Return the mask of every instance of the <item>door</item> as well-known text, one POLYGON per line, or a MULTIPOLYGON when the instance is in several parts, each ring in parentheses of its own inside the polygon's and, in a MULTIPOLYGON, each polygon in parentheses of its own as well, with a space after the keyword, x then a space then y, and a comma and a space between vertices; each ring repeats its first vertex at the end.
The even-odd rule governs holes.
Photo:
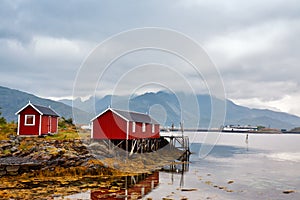
POLYGON ((51 116, 48 116, 48 133, 51 133, 51 126, 52 120, 51 116))

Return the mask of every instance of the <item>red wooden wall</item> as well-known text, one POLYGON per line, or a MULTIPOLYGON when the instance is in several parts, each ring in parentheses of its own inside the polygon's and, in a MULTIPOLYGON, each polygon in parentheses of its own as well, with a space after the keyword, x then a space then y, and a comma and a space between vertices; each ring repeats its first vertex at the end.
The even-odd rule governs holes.
MULTIPOLYGON (((94 120, 93 121, 93 128, 92 126, 93 136, 91 136, 95 139, 126 139, 127 131, 127 121, 111 111, 112 110, 108 110, 108 111, 104 113, 94 120)), ((142 130, 142 123, 136 122, 136 125, 135 132, 132 132, 132 123, 134 122, 128 122, 128 139, 132 139, 153 138, 159 138, 159 126, 157 123, 155 126, 155 130, 153 134, 152 131, 152 124, 146 124, 146 130, 144 133, 142 130)))
POLYGON ((18 114, 20 114, 19 129, 19 134, 22 135, 39 135, 39 131, 40 115, 37 111, 30 106, 29 106, 23 110, 18 114), (35 125, 33 126, 25 126, 25 115, 35 115, 35 125))
POLYGON ((160 125, 156 124, 155 125, 154 133, 152 133, 152 124, 145 123, 146 127, 146 129, 144 133, 142 130, 142 123, 140 122, 136 122, 136 125, 135 132, 132 131, 133 122, 129 122, 129 139, 135 139, 152 138, 158 138, 160 137, 159 132, 159 126, 160 125))
POLYGON ((57 128, 58 129, 57 125, 58 127, 58 117, 53 117, 52 115, 51 120, 51 133, 57 133, 58 132, 57 128))
POLYGON ((56 133, 57 131, 57 122, 58 118, 53 116, 42 116, 42 123, 41 134, 56 133))
POLYGON ((93 138, 96 139, 126 139, 127 123, 125 120, 118 116, 113 114, 111 110, 108 110, 108 111, 104 113, 93 121, 93 138))

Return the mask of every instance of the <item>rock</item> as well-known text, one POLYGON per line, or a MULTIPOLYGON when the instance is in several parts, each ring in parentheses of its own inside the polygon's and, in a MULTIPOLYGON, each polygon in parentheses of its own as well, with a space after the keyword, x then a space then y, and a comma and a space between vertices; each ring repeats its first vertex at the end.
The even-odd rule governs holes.
POLYGON ((197 191, 197 189, 195 188, 181 188, 181 191, 197 191))
POLYGON ((41 160, 46 160, 47 161, 51 159, 51 156, 49 155, 42 155, 41 160))
POLYGON ((218 188, 222 190, 227 188, 223 186, 219 186, 218 188))
POLYGON ((14 176, 18 175, 18 171, 14 172, 7 172, 8 174, 14 176))
POLYGON ((6 170, 0 170, 0 177, 7 174, 6 170))
POLYGON ((22 154, 24 152, 20 151, 17 151, 13 153, 13 156, 18 156, 22 154))
POLYGON ((33 152, 37 151, 37 147, 33 146, 35 147, 30 148, 29 153, 33 153, 33 152))
POLYGON ((4 150, 11 148, 13 146, 11 144, 7 142, 7 143, 2 144, 0 147, 4 150))
POLYGON ((284 190, 283 193, 286 194, 295 193, 295 191, 293 190, 284 190))
POLYGON ((212 182, 210 181, 205 181, 205 184, 210 185, 212 185, 212 182))
POLYGON ((80 160, 76 162, 75 165, 75 166, 79 166, 83 164, 83 161, 80 160))
POLYGON ((11 153, 13 153, 17 151, 19 151, 17 150, 19 149, 14 146, 10 149, 11 153))
POLYGON ((19 137, 19 135, 16 139, 20 142, 24 140, 24 137, 19 137))
POLYGON ((113 165, 114 168, 118 169, 119 167, 119 165, 116 161, 113 165))
POLYGON ((57 151, 59 155, 63 155, 66 151, 65 149, 57 148, 57 151))
POLYGON ((17 172, 19 170, 20 166, 18 165, 9 165, 6 167, 6 171, 9 172, 17 172))
POLYGON ((10 139, 9 143, 12 143, 10 144, 14 146, 15 144, 15 140, 11 140, 10 139))
POLYGON ((10 134, 8 137, 9 137, 9 139, 13 140, 17 138, 18 137, 10 134))
POLYGON ((20 142, 19 138, 17 138, 14 140, 15 144, 20 144, 20 142))
POLYGON ((235 182, 233 180, 229 180, 227 183, 227 184, 231 184, 235 182))

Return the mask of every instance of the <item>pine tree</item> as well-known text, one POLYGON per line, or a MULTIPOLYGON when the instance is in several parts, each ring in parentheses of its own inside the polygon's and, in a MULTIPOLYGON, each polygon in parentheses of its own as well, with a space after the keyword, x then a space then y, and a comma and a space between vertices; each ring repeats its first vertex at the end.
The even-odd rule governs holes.
MULTIPOLYGON (((1 117, 2 113, 0 110, 0 122, 1 126, 2 124, 6 124, 7 123, 5 118, 3 117, 1 117)), ((0 109, 1 111, 1 106, 0 109)))

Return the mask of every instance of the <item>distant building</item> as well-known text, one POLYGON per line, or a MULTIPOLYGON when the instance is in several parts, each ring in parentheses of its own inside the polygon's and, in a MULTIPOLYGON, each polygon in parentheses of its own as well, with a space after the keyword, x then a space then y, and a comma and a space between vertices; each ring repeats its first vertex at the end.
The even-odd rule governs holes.
POLYGON ((254 132, 258 131, 258 127, 256 126, 247 125, 249 126, 232 125, 227 125, 223 127, 222 130, 224 132, 254 132))
POLYGON ((18 114, 18 127, 17 134, 20 135, 44 135, 50 133, 57 133, 58 129, 58 121, 59 115, 52 109, 51 108, 33 104, 29 102, 29 103, 19 110, 16 114, 17 116, 18 114))
POLYGON ((92 139, 100 139, 119 140, 148 139, 155 138, 159 138, 160 134, 159 123, 148 115, 141 113, 126 111, 119 110, 110 108, 108 108, 90 121, 92 121, 92 131, 91 135, 92 139))

